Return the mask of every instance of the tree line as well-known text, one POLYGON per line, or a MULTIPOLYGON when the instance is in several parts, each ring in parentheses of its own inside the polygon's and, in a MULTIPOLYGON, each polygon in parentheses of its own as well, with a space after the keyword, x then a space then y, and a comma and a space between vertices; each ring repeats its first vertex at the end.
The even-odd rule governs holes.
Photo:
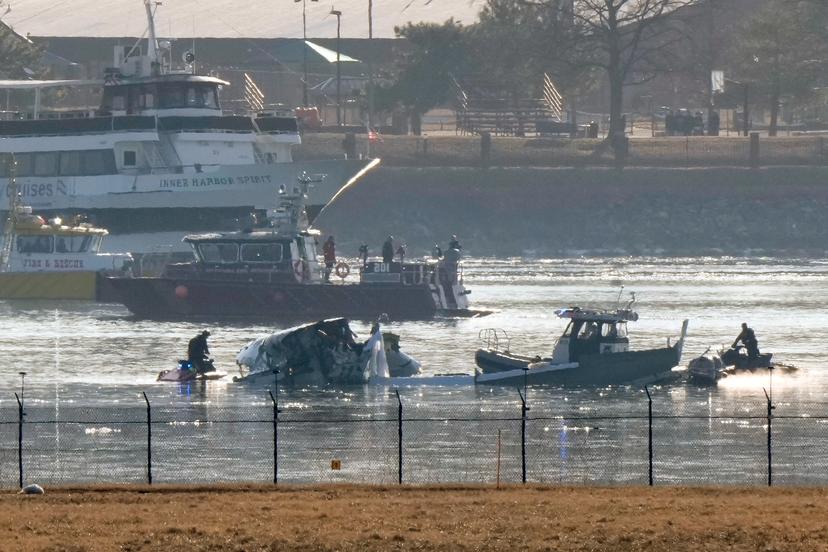
POLYGON ((405 110, 417 128, 416 122, 428 109, 451 102, 452 79, 481 77, 497 85, 503 98, 516 104, 523 99, 540 97, 543 73, 549 74, 568 98, 606 89, 606 110, 610 117, 609 138, 623 133, 625 94, 629 87, 646 83, 665 75, 680 75, 702 103, 712 108, 716 101, 710 85, 711 70, 725 70, 728 88, 750 87, 753 102, 764 105, 770 113, 770 134, 776 134, 782 102, 800 105, 814 97, 823 84, 828 47, 828 3, 823 0, 487 0, 475 23, 466 26, 452 19, 440 24, 414 22, 394 29, 398 37, 406 39, 392 70, 376 93, 378 108, 405 110))

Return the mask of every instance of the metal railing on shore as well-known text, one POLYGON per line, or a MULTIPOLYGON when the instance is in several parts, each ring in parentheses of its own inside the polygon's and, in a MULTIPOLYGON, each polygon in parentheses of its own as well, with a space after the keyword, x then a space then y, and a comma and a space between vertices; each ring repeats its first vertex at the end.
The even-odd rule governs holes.
POLYGON ((224 482, 417 484, 434 483, 536 483, 582 485, 816 485, 828 484, 828 404, 776 404, 767 395, 742 406, 707 403, 676 404, 664 390, 649 392, 635 392, 632 401, 606 408, 568 403, 525 402, 523 393, 515 392, 515 399, 455 404, 434 404, 394 391, 380 404, 279 405, 273 393, 251 407, 231 407, 154 405, 146 394, 133 405, 79 407, 75 403, 25 404, 18 396, 13 406, 0 406, 0 487, 11 488, 31 483, 46 485, 89 483, 179 483, 224 482))

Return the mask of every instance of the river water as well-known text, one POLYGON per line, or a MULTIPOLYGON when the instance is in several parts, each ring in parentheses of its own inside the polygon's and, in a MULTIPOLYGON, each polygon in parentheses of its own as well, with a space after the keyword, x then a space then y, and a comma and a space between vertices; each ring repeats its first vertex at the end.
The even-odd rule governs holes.
MULTIPOLYGON (((509 331, 511 351, 547 355, 566 324, 553 315, 555 309, 568 306, 613 306, 635 294, 640 320, 629 325, 632 349, 660 346, 678 336, 683 318, 691 321, 682 364, 708 349, 732 342, 743 320, 755 329, 762 350, 800 369, 793 375, 741 375, 722 380, 716 388, 699 389, 681 381, 652 387, 655 414, 707 417, 701 443, 671 443, 671 460, 663 465, 662 478, 680 483, 688 480, 672 468, 684 457, 681 446, 704 448, 706 461, 686 461, 703 480, 706 462, 734 447, 739 461, 747 445, 753 470, 747 482, 761 480, 766 406, 764 390, 772 391, 777 413, 818 418, 828 414, 828 405, 823 405, 828 382, 826 337, 828 333, 828 260, 763 258, 620 258, 518 259, 466 259, 465 279, 474 308, 495 310, 491 316, 474 319, 439 319, 427 322, 391 322, 385 328, 401 335, 401 348, 423 364, 425 374, 473 373, 479 331, 494 327, 509 331), (734 417, 713 430, 711 416, 734 417)), ((42 410, 41 418, 59 417, 58 409, 104 406, 143 409, 145 392, 153 404, 167 408, 166 416, 219 416, 249 408, 266 417, 270 403, 266 388, 236 384, 229 380, 183 386, 154 382, 159 371, 173 367, 185 351, 188 339, 206 326, 212 331, 211 348, 217 367, 233 374, 235 353, 249 340, 284 326, 260 322, 167 322, 136 320, 121 306, 79 302, 0 302, 0 411, 16 412, 15 392, 20 392, 24 370, 26 408, 42 410)), ((636 418, 648 412, 644 390, 622 387, 573 389, 529 388, 530 417, 553 420, 538 431, 557 431, 555 455, 562 458, 577 430, 604 427, 604 444, 646 439, 636 418), (597 422, 589 417, 620 417, 612 422, 597 422), (622 429, 630 422, 636 430, 622 429)), ((520 399, 515 389, 418 385, 399 388, 408 417, 457 417, 459 412, 477 418, 520 417, 520 399)), ((279 389, 285 419, 300 411, 324 412, 328 417, 348 417, 351 410, 395 418, 397 402, 393 389, 368 386, 339 389, 279 389)), ((641 481, 640 451, 636 449, 630 472, 585 470, 574 475, 572 463, 539 471, 538 480, 641 481)), ((813 457, 814 438, 823 439, 820 426, 800 427, 792 422, 783 434, 797 439, 797 458, 813 457)), ((468 459, 455 466, 422 475, 420 480, 477 480, 481 468, 468 459)), ((799 460, 787 462, 791 482, 810 482, 807 471, 828 466, 828 458, 804 468, 799 460)), ((490 459, 498 422, 485 423, 485 457, 490 459)), ((448 442, 419 450, 428 457, 442 446, 448 458, 457 456, 456 446, 448 442)), ((664 422, 655 434, 668 441, 676 433, 676 422, 664 422)), ((78 465, 60 480, 88 479, 78 465)), ((367 338, 369 322, 351 322, 360 338, 367 338)), ((515 447, 514 421, 507 421, 509 446, 515 447)), ((389 459, 380 476, 387 479, 395 463, 389 459)), ((310 456, 327 458, 325 449, 316 448, 310 456)), ((329 426, 311 440, 321 441, 329 426)), ((598 453, 594 447, 584 453, 589 458, 598 453)), ((317 479, 329 476, 320 470, 317 479)))

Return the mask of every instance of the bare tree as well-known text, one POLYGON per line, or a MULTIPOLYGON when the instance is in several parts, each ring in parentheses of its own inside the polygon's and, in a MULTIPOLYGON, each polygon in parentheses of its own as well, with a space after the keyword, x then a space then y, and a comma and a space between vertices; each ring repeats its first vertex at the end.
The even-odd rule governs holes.
POLYGON ((600 69, 605 73, 609 88, 610 102, 610 138, 620 135, 624 132, 623 107, 625 86, 646 82, 668 67, 670 55, 685 38, 680 19, 676 17, 677 10, 696 2, 697 0, 562 0, 540 0, 553 9, 558 10, 563 18, 568 18, 575 29, 575 39, 566 54, 575 63, 600 69))

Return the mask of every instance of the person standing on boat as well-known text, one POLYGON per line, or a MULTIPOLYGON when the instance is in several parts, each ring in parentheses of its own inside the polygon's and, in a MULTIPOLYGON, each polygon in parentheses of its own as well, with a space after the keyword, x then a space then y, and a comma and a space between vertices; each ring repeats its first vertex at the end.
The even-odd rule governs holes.
POLYGON ((458 251, 462 249, 462 245, 459 242, 456 235, 452 235, 448 245, 448 249, 450 250, 454 249, 458 250, 458 251))
POLYGON ((336 263, 335 245, 333 236, 329 236, 327 240, 323 245, 323 255, 325 266, 325 281, 330 282, 330 275, 336 263))
POLYGON ((742 330, 733 343, 731 348, 736 348, 738 343, 741 342, 745 347, 749 358, 756 358, 759 356, 760 352, 758 348, 758 343, 753 329, 749 327, 746 323, 742 323, 742 330))
POLYGON ((366 243, 362 243, 360 246, 358 251, 359 257, 362 261, 364 267, 367 263, 368 255, 369 251, 368 247, 366 243))
POLYGON ((396 254, 399 258, 399 262, 403 264, 406 253, 406 249, 404 244, 401 244, 396 250, 396 254))
POLYGON ((209 330, 204 330, 189 341, 188 346, 188 361, 194 370, 198 373, 204 373, 209 371, 206 362, 209 358, 209 351, 207 339, 210 335, 209 330))
POLYGON ((393 262, 394 252, 393 236, 389 235, 384 243, 382 248, 382 252, 383 262, 387 264, 393 262))

